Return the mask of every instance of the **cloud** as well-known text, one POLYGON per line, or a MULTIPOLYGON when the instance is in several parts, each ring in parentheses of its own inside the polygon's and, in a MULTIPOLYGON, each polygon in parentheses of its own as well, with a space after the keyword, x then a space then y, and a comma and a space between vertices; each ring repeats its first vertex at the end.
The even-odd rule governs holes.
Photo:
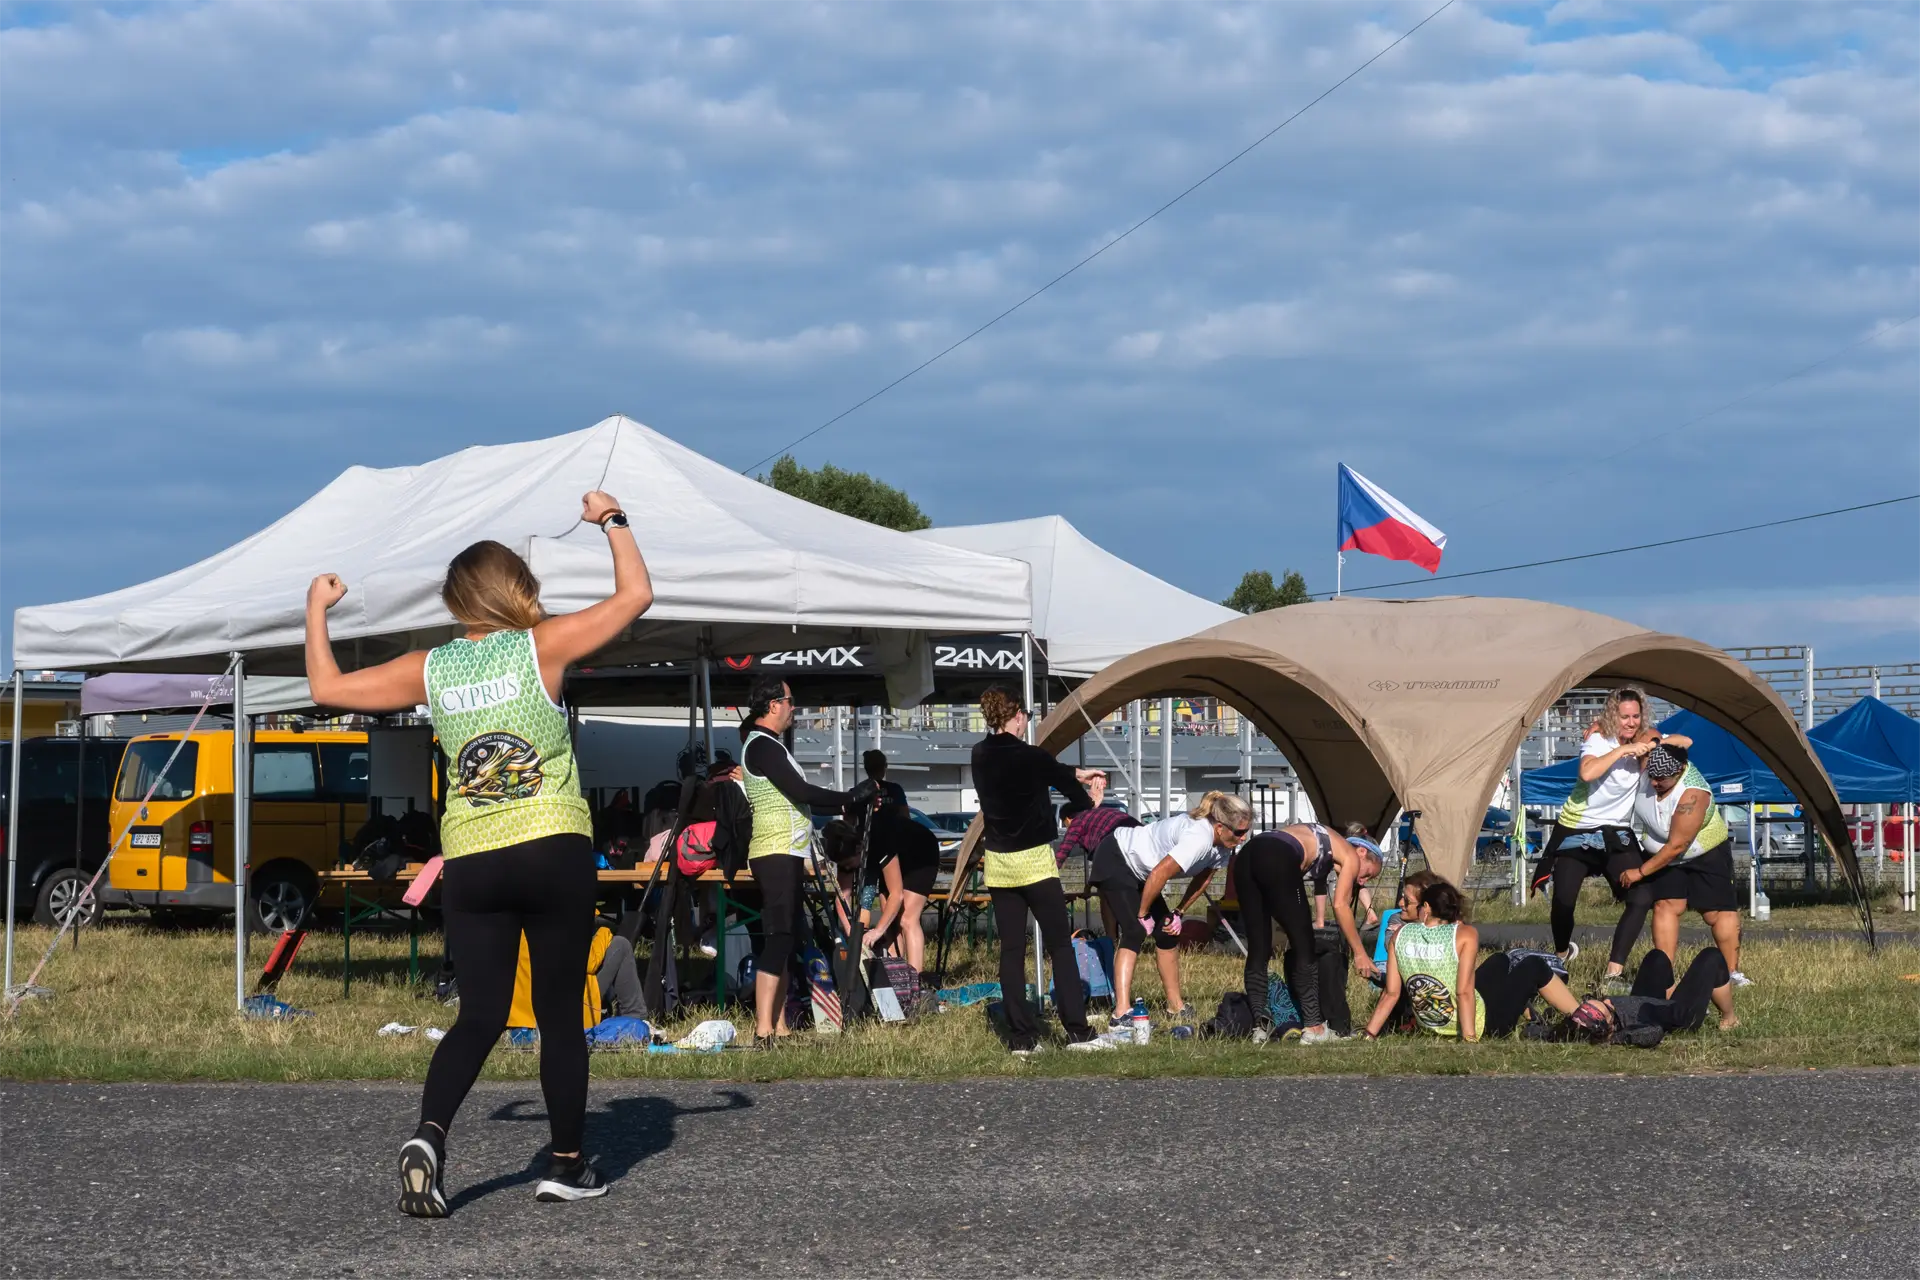
MULTIPOLYGON (((561 433, 623 409, 731 465, 747 465, 875 390, 1052 279, 1301 107, 1427 11, 1392 0, 1377 11, 1327 6, 178 6, 36 10, 35 25, 1 26, 0 205, 0 610, 127 585, 228 545, 354 464, 414 463, 470 444, 561 433), (132 495, 184 451, 231 501, 147 503, 141 539, 42 555, 79 439, 92 486, 132 495)), ((1449 567, 1485 568, 1920 490, 1920 322, 1913 228, 1920 213, 1920 32, 1898 5, 1496 6, 1461 3, 1209 183, 985 333, 805 445, 804 458, 874 469, 949 523, 1060 511, 1120 554, 1215 599, 1248 568, 1299 567, 1327 587, 1332 463, 1347 460, 1450 531, 1449 567), (1020 485, 954 484, 984 459, 1015 460, 1020 485)), ((1709 563, 1774 592, 1901 598, 1920 577, 1915 521, 1889 512, 1752 537, 1709 563)), ((1640 591, 1627 565, 1489 578, 1480 587, 1574 600, 1640 591)), ((1349 560, 1349 582, 1396 580, 1401 566, 1349 560)))

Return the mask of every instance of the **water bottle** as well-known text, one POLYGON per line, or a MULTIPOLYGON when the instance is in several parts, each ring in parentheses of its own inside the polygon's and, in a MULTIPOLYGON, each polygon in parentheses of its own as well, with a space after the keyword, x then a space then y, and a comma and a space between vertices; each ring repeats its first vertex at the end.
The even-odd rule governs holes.
POLYGON ((1143 998, 1135 998, 1130 1011, 1133 1034, 1133 1044, 1144 1045, 1150 1042, 1151 1032, 1151 1024, 1147 1004, 1143 998))
POLYGON ((1758 891, 1755 896, 1753 914, 1753 918, 1758 921, 1769 920, 1771 912, 1769 896, 1763 891, 1758 891))

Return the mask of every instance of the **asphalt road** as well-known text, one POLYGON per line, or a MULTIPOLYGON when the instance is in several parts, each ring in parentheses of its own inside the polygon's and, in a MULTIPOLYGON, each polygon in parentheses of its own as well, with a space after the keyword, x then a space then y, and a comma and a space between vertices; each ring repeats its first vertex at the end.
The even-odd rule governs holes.
POLYGON ((1526 1276, 1913 1276, 1919 1268, 1920 1072, 1886 1072, 1644 1079, 1597 1077, 827 1083, 731 1086, 636 1081, 595 1086, 588 1141, 616 1182, 610 1198, 574 1206, 538 1205, 531 1196, 545 1124, 537 1087, 483 1084, 455 1127, 448 1183, 455 1216, 433 1223, 398 1216, 391 1158, 415 1117, 416 1089, 389 1085, 0 1085, 1 1265, 8 1275, 637 1275, 1526 1276))

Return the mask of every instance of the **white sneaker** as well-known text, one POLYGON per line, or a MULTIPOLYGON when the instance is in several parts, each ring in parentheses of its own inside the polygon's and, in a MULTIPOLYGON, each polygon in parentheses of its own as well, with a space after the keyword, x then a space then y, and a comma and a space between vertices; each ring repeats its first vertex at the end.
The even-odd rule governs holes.
POLYGON ((1735 987, 1747 987, 1753 985, 1753 981, 1741 971, 1736 970, 1731 973, 1730 978, 1731 985, 1735 987))
POLYGON ((1251 1041, 1254 1046, 1263 1046, 1271 1037, 1271 1032, 1268 1028, 1257 1025, 1252 1033, 1251 1041))
POLYGON ((1569 966, 1576 960, 1580 953, 1580 949, 1577 943, 1570 940, 1566 952, 1561 955, 1562 961, 1569 966))
POLYGON ((1329 1026, 1323 1024, 1319 1028, 1305 1030, 1300 1034, 1299 1042, 1304 1045, 1315 1045, 1332 1043, 1345 1039, 1329 1026))
POLYGON ((1028 1059, 1045 1052, 1045 1045, 1037 1044, 1031 1048, 1017 1048, 1010 1051, 1013 1058, 1028 1059))
POLYGON ((1102 1037, 1096 1037, 1082 1041, 1072 1042, 1067 1045, 1068 1051, 1091 1052, 1113 1050, 1116 1046, 1115 1041, 1102 1037))
POLYGON ((718 954, 714 934, 710 932, 702 935, 695 949, 704 957, 710 959, 716 958, 718 954))

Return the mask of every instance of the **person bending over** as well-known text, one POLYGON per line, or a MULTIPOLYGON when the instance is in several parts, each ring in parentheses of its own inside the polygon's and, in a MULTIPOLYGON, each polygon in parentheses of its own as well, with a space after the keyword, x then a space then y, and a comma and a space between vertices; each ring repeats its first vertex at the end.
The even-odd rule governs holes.
MULTIPOLYGON (((1331 867, 1323 869, 1317 866, 1313 877, 1314 899, 1314 929, 1321 929, 1327 926, 1327 910, 1330 899, 1329 875, 1331 867)), ((1372 851, 1377 856, 1381 855, 1380 846, 1369 837, 1365 824, 1350 821, 1343 827, 1343 834, 1348 841, 1372 851)), ((1362 928, 1370 928, 1379 923, 1380 918, 1373 905, 1370 887, 1363 883, 1358 886, 1358 905, 1366 913, 1362 928)))
POLYGON ((1515 1030, 1536 995, 1563 1014, 1572 1016, 1581 1006, 1547 955, 1536 952, 1496 952, 1480 961, 1477 929, 1461 921, 1463 902, 1459 889, 1436 877, 1416 888, 1402 887, 1402 925, 1389 948, 1386 986, 1364 1033, 1376 1040, 1404 998, 1414 1024, 1428 1033, 1472 1041, 1484 1036, 1507 1036, 1515 1030), (1475 1014, 1470 1028, 1459 1015, 1470 1006, 1475 1014))
POLYGON ((1115 829, 1098 845, 1090 876, 1104 907, 1118 925, 1114 970, 1114 1009, 1122 1017, 1132 1006, 1130 980, 1150 929, 1158 945, 1156 957, 1169 1011, 1177 1023, 1193 1021, 1180 986, 1179 938, 1183 915, 1200 896, 1215 872, 1249 836, 1252 816, 1248 803, 1233 794, 1209 791, 1191 811, 1148 824, 1115 829), (1192 877, 1179 909, 1170 911, 1160 895, 1171 879, 1192 877))
POLYGON ((1379 857, 1317 824, 1299 824, 1251 837, 1235 857, 1230 875, 1246 933, 1245 993, 1263 1031, 1270 1033, 1273 1025, 1268 996, 1268 970, 1273 952, 1273 924, 1277 919, 1287 937, 1289 985, 1304 1026, 1302 1044, 1321 1044, 1337 1039, 1322 1014, 1316 953, 1305 886, 1317 860, 1327 859, 1334 884, 1335 913, 1360 972, 1367 977, 1378 971, 1362 945, 1352 912, 1357 885, 1371 881, 1381 870, 1379 857))
POLYGON ((802 883, 813 848, 812 807, 843 810, 873 795, 873 783, 864 782, 852 791, 837 791, 808 784, 783 739, 793 724, 795 709, 789 687, 777 677, 761 677, 750 688, 750 702, 741 730, 743 744, 740 777, 754 814, 747 861, 763 899, 763 945, 756 962, 754 1048, 766 1048, 793 1032, 785 1020, 785 1005, 796 936, 804 931, 802 883))
POLYGON ((1052 847, 1057 831, 1049 790, 1058 791, 1072 807, 1091 805, 1076 770, 1024 740, 1029 714, 1006 688, 993 685, 982 694, 980 707, 990 733, 972 748, 971 765, 983 826, 984 870, 1000 945, 999 973, 1012 1053, 1025 1057, 1039 1048, 1039 1025, 1024 995, 1028 912, 1039 925, 1043 945, 1057 975, 1057 1006, 1071 1049, 1111 1049, 1110 1041, 1096 1039, 1087 1022, 1082 983, 1063 979, 1078 973, 1065 897, 1052 847))
POLYGON ((522 558, 498 542, 480 541, 462 551, 448 566, 441 599, 465 634, 430 651, 416 651, 371 668, 342 674, 329 641, 327 613, 349 590, 337 575, 321 574, 309 586, 306 609, 306 671, 317 705, 368 714, 425 706, 448 761, 442 840, 442 909, 448 952, 458 958, 461 1003, 458 1020, 434 1052, 424 1085, 419 1128, 400 1150, 400 1210, 414 1216, 443 1217, 449 1210, 442 1188, 446 1138, 455 1114, 507 1024, 522 933, 529 948, 533 1007, 541 1030, 540 1075, 553 1139, 551 1166, 535 1192, 540 1200, 569 1201, 604 1195, 607 1185, 582 1154, 589 1060, 579 1024, 581 985, 596 924, 597 874, 590 812, 581 794, 566 713, 559 704, 567 668, 614 640, 654 600, 647 568, 617 500, 596 490, 583 497, 581 520, 603 528, 612 552, 615 592, 607 599, 571 614, 549 616, 540 603, 538 582, 522 558))
POLYGON ((1681 916, 1689 909, 1701 913, 1733 975, 1739 972, 1740 929, 1730 831, 1712 797, 1711 787, 1699 768, 1688 761, 1686 750, 1671 739, 1648 754, 1634 808, 1634 828, 1650 857, 1638 869, 1630 869, 1622 876, 1632 904, 1637 897, 1651 902, 1653 914, 1653 946, 1670 957, 1677 954, 1681 916))
POLYGON ((909 807, 903 802, 884 807, 874 815, 875 837, 881 840, 890 860, 881 873, 887 878, 887 901, 876 929, 876 946, 893 943, 901 956, 916 971, 923 970, 925 945, 923 917, 937 877, 940 857, 938 836, 913 818, 909 807), (898 929, 892 938, 885 937, 890 926, 898 929))

